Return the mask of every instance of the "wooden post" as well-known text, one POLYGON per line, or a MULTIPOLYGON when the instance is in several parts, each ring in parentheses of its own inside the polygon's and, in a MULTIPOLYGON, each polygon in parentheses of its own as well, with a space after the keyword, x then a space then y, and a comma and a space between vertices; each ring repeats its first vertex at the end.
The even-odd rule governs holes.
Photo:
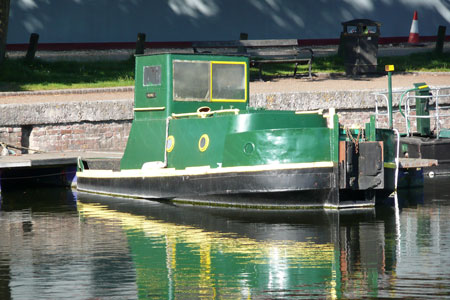
MULTIPOLYGON (((240 46, 238 46, 237 51, 240 54, 246 54, 247 52, 246 47, 242 45, 240 46)), ((248 40, 248 33, 240 33, 240 40, 248 40)))
POLYGON ((137 37, 136 46, 135 54, 144 54, 145 46, 146 34, 144 33, 138 33, 137 37))
POLYGON ((344 32, 342 32, 340 33, 340 37, 339 44, 337 54, 338 56, 343 58, 344 56, 344 34, 345 36, 344 32))
POLYGON ((443 47, 445 39, 446 26, 439 26, 437 36, 435 52, 438 54, 442 54, 443 52, 443 47))
POLYGON ((0 2, 0 64, 2 63, 5 57, 6 51, 7 34, 8 30, 8 24, 10 8, 10 0, 3 0, 1 1, 0 2))
POLYGON ((30 34, 30 38, 28 48, 25 59, 30 62, 34 60, 36 51, 37 51, 37 47, 39 38, 39 34, 35 33, 30 34))

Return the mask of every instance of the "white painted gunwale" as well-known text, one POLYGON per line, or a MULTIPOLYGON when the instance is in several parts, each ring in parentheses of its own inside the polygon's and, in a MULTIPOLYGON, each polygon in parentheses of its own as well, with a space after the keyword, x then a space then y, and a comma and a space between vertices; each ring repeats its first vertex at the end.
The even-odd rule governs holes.
POLYGON ((333 161, 323 161, 321 162, 300 163, 286 164, 274 164, 268 165, 246 166, 230 167, 210 168, 210 166, 189 167, 183 170, 179 170, 172 168, 166 168, 146 170, 136 169, 116 171, 108 170, 86 170, 77 172, 77 178, 129 178, 164 177, 187 176, 193 176, 215 174, 240 173, 259 172, 281 170, 309 169, 320 168, 330 168, 334 166, 333 161))

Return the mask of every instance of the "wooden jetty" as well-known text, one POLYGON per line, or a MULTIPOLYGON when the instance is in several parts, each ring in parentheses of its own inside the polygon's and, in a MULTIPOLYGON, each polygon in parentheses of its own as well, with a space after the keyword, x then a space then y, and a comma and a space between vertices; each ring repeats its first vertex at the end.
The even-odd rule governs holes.
POLYGON ((75 151, 73 152, 61 152, 41 153, 18 155, 0 156, 0 190, 21 186, 35 184, 47 184, 61 186, 76 186, 76 178, 77 162, 80 157, 84 160, 118 160, 122 157, 122 153, 118 152, 75 151))

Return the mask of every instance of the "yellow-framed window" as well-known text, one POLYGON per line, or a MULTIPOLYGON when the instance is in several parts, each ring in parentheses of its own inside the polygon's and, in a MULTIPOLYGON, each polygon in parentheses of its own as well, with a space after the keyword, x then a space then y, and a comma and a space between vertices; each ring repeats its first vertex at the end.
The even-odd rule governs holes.
POLYGON ((248 94, 247 75, 247 62, 223 61, 211 61, 210 69, 211 78, 210 82, 211 100, 213 102, 246 102, 248 94))

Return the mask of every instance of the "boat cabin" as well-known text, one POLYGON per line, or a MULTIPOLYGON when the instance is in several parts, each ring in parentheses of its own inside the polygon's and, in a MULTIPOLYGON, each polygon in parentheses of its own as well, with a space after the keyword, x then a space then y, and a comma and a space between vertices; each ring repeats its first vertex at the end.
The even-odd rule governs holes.
POLYGON ((162 54, 160 55, 136 56, 135 117, 139 119, 168 117, 172 114, 195 112, 200 108, 204 110, 216 110, 233 108, 246 109, 248 104, 248 69, 248 57, 200 55, 162 54))
POLYGON ((121 164, 120 169, 170 168, 183 169, 188 167, 207 166, 214 168, 229 166, 240 166, 311 161, 330 161, 329 139, 330 131, 327 127, 327 119, 320 113, 311 113, 300 115, 292 111, 273 111, 252 108, 248 106, 249 92, 249 62, 247 57, 190 54, 161 54, 161 55, 136 56, 135 104, 134 118, 127 145, 121 164), (301 146, 302 151, 291 151, 288 145, 297 145, 299 136, 307 133, 301 130, 291 131, 295 128, 310 128, 308 135, 325 137, 321 139, 314 139, 309 143, 301 146), (286 148, 273 145, 284 141, 286 148))

